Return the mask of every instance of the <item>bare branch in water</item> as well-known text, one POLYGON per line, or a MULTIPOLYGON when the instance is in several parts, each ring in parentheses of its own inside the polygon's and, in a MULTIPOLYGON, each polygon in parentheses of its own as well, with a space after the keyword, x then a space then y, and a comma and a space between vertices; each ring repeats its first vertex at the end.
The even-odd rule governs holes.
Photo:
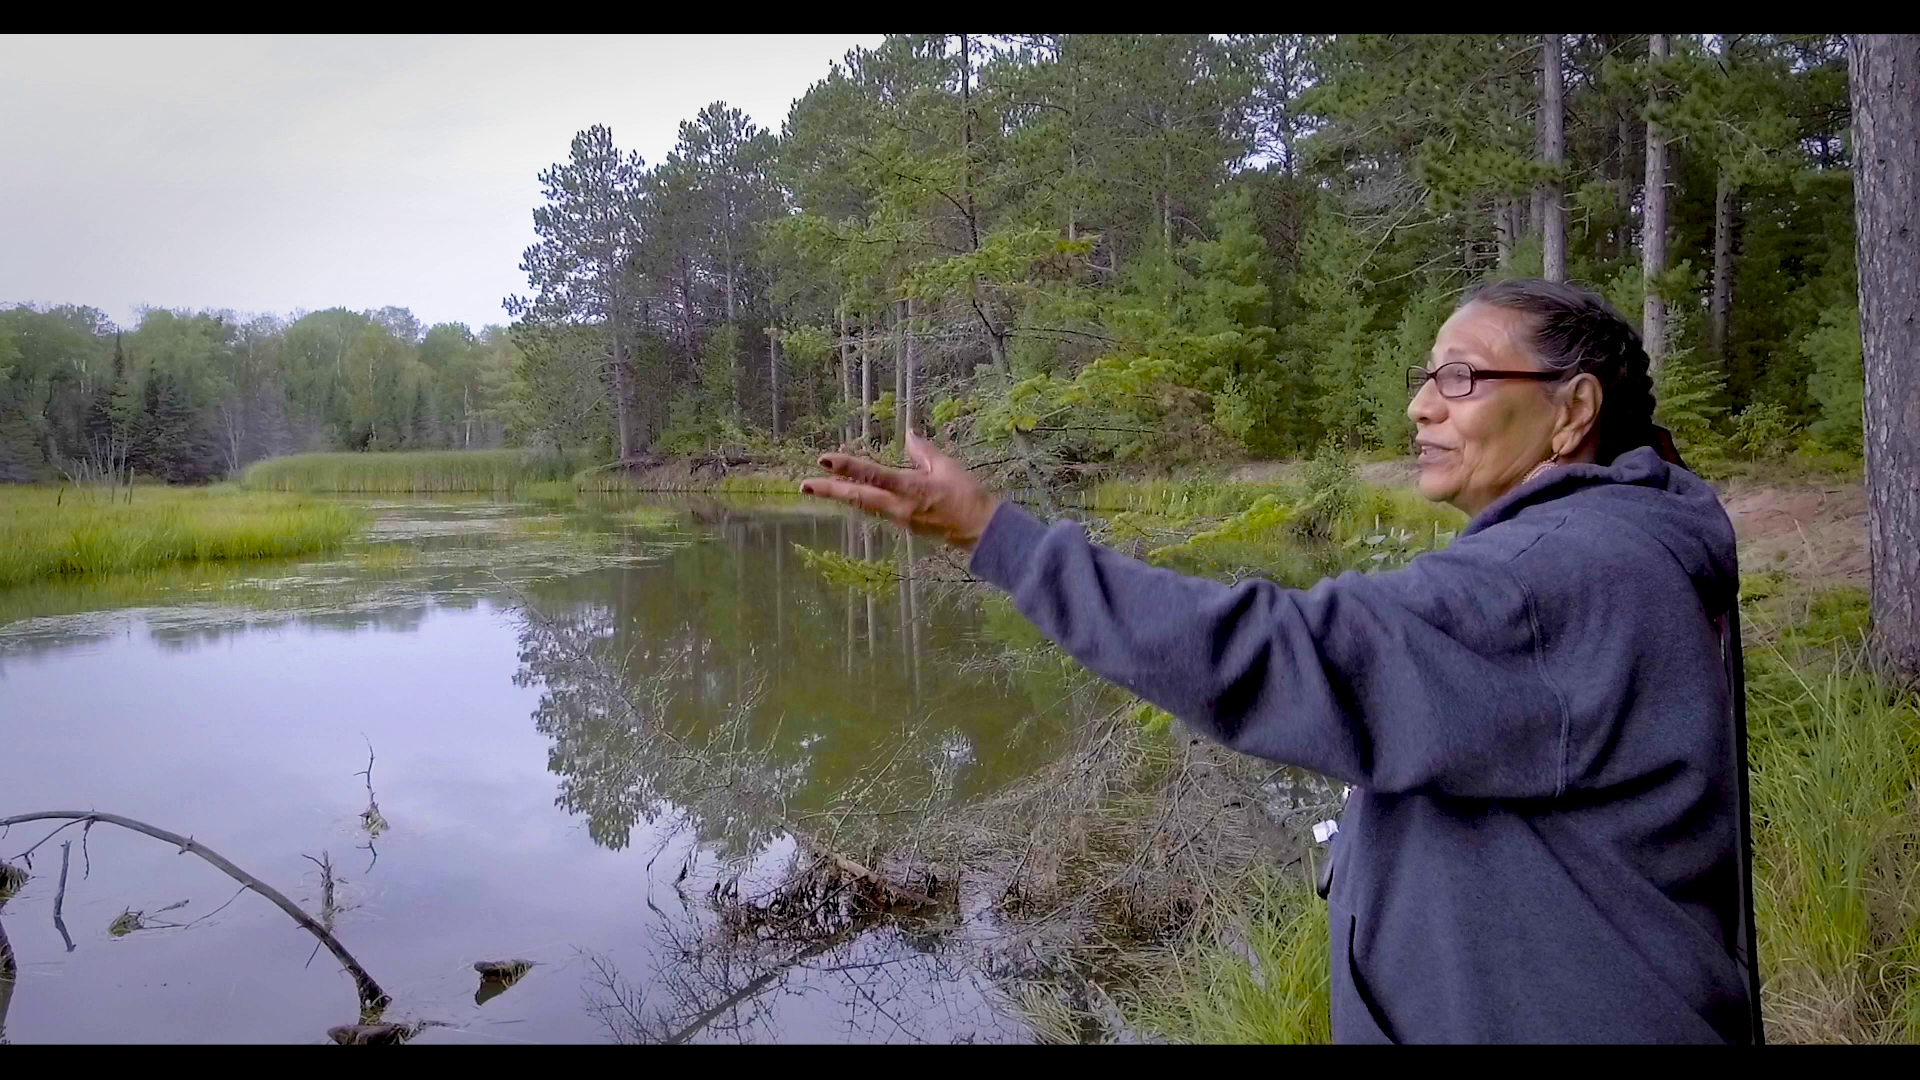
POLYGON ((276 905, 329 949, 354 979, 363 1011, 376 1012, 390 1004, 391 998, 346 949, 331 932, 281 893, 197 841, 124 816, 95 811, 55 810, 17 815, 0 820, 0 826, 39 820, 101 821, 144 834, 178 847, 182 853, 194 853, 245 887, 258 893, 276 905))
POLYGON ((231 904, 242 893, 247 891, 247 887, 243 885, 224 903, 206 914, 192 920, 183 926, 189 927, 206 920, 217 914, 231 904))
POLYGON ((27 849, 13 858, 25 864, 28 869, 32 869, 32 861, 31 857, 34 851, 65 829, 77 822, 69 821, 57 827, 27 849))
POLYGON ((377 862, 378 854, 374 842, 381 833, 387 830, 388 824, 378 807, 371 781, 371 773, 375 760, 373 746, 363 732, 363 739, 367 741, 369 757, 367 768, 354 774, 364 776, 369 799, 367 807, 360 815, 362 827, 368 838, 368 843, 362 846, 371 853, 372 857, 367 868, 369 872, 377 862))
POLYGON ((69 934, 63 920, 63 905, 69 864, 71 840, 62 842, 62 862, 53 909, 53 924, 62 937, 68 952, 74 951, 76 947, 69 934))
POLYGON ((336 895, 336 879, 328 852, 324 851, 319 859, 303 853, 302 857, 319 867, 321 874, 321 909, 320 922, 331 931, 337 914, 336 895))

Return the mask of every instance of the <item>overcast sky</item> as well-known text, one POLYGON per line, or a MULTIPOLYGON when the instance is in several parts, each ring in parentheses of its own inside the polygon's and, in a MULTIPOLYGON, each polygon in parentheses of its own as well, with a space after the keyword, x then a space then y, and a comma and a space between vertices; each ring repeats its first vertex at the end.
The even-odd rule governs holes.
POLYGON ((424 322, 505 323, 501 298, 527 289, 518 258, 529 243, 540 169, 566 157, 572 134, 595 123, 611 126, 616 143, 655 162, 672 147, 679 123, 713 100, 724 100, 777 132, 792 101, 853 46, 875 44, 880 35, 789 35, 590 37, 46 37, 0 36, 0 305, 88 303, 128 327, 142 305, 283 314, 302 308, 407 306, 424 322))

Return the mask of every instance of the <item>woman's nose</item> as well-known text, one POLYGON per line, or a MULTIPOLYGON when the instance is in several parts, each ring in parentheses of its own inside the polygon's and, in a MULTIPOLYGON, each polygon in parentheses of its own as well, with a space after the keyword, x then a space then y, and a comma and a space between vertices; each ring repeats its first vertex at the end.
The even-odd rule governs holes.
POLYGON ((1407 416, 1417 425, 1426 425, 1440 422, 1445 416, 1445 399, 1438 391, 1433 381, 1429 380, 1420 389, 1411 400, 1407 409, 1407 416))

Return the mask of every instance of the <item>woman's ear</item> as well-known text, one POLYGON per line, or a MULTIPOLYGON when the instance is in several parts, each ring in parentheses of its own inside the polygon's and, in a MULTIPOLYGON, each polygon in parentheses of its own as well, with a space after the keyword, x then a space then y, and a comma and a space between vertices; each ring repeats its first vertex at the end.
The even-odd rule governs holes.
POLYGON ((1598 421, 1603 403, 1604 392, 1598 379, 1590 373, 1581 373, 1570 380, 1562 396, 1560 421, 1552 439, 1554 449, 1563 458, 1575 458, 1591 443, 1597 441, 1598 421))

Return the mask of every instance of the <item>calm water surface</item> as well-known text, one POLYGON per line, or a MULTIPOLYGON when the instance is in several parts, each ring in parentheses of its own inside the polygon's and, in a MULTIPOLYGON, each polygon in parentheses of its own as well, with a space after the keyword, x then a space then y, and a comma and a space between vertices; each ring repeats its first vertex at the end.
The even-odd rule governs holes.
MULTIPOLYGON (((1018 629, 1003 610, 915 574, 871 596, 833 583, 804 565, 798 547, 880 558, 904 556, 892 535, 827 508, 774 499, 628 502, 569 508, 468 500, 376 503, 372 534, 344 553, 293 563, 202 569, 0 592, 0 813, 97 808, 195 837, 318 914, 324 906, 319 858, 334 866, 337 934, 397 1001, 388 1019, 439 1021, 414 1041, 1008 1041, 1028 1036, 991 981, 949 941, 993 931, 987 916, 963 913, 854 927, 827 940, 716 953, 716 883, 748 895, 777 881, 796 850, 789 826, 853 804, 877 816, 959 804, 1026 774, 1061 744, 1064 687, 1041 676, 1010 677, 991 657, 1018 629), (533 970, 505 992, 476 1003, 475 960, 531 959, 533 970), (372 798, 387 828, 370 838, 363 814, 372 798)), ((356 1019, 352 982, 285 914, 198 859, 144 836, 104 825, 70 828, 33 854, 34 878, 0 913, 22 972, 3 1019, 7 1041, 326 1041, 326 1028, 356 1019), (72 839, 63 912, 70 951, 51 920, 64 840, 72 839), (129 910, 161 925, 116 937, 108 927, 129 910)), ((0 858, 13 859, 56 824, 28 823, 0 838, 0 858)))

